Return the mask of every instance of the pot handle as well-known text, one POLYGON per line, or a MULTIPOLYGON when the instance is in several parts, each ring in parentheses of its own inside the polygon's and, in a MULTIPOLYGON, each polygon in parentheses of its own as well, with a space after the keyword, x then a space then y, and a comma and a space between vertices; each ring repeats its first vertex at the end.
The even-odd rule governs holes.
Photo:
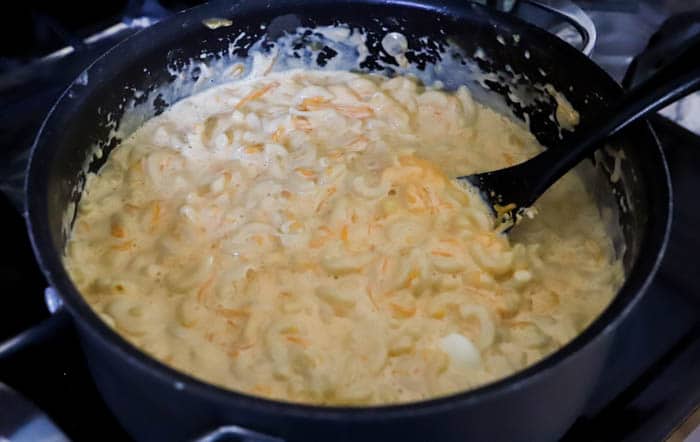
POLYGON ((38 324, 3 342, 0 342, 0 363, 4 362, 25 351, 37 348, 49 341, 58 334, 67 330, 71 322, 69 313, 63 309, 60 298, 52 287, 48 287, 45 291, 45 298, 47 306, 52 315, 49 318, 45 319, 38 324))
POLYGON ((582 39, 582 46, 580 49, 587 57, 592 54, 597 38, 597 31, 595 26, 588 14, 571 0, 521 0, 511 11, 517 15, 522 9, 524 4, 552 13, 558 16, 574 27, 580 35, 582 39))
POLYGON ((285 442, 284 439, 268 435, 234 425, 225 425, 214 429, 194 439, 194 442, 285 442))

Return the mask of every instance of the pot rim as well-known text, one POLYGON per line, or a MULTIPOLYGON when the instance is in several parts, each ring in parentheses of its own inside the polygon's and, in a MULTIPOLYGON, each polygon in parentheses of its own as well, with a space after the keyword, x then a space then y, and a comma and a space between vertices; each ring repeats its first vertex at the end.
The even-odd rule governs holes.
MULTIPOLYGON (((652 211, 638 257, 624 283, 610 303, 588 327, 568 343, 550 355, 527 367, 508 376, 470 390, 416 402, 367 406, 323 406, 268 399, 219 387, 179 371, 151 357, 126 340, 99 318, 73 284, 62 263, 62 254, 52 246, 52 239, 48 224, 47 196, 49 191, 45 178, 48 174, 50 162, 44 158, 51 150, 52 142, 46 133, 60 133, 61 125, 60 116, 63 110, 75 104, 68 103, 71 84, 51 108, 38 132, 32 147, 25 183, 25 218, 33 250, 43 272, 49 282, 60 294, 65 306, 80 328, 139 370, 147 371, 161 382, 171 384, 174 389, 189 391, 214 401, 232 403, 253 411, 283 413, 291 416, 335 420, 370 421, 435 413, 458 406, 467 406, 526 387, 540 379, 579 351, 612 332, 639 300, 651 282, 662 261, 670 233, 673 203, 670 176, 664 154, 658 139, 650 124, 645 120, 644 125, 656 147, 654 153, 658 155, 656 184, 660 200, 656 211, 652 211)), ((347 0, 342 3, 385 4, 452 11, 453 8, 474 8, 501 21, 516 25, 551 45, 553 51, 569 52, 572 58, 579 57, 581 63, 592 63, 583 55, 554 36, 515 17, 472 4, 468 5, 454 1, 424 0, 406 2, 402 0, 347 0)), ((220 12, 221 6, 215 3, 203 5, 184 11, 130 36, 100 56, 84 71, 89 72, 107 61, 113 53, 127 45, 138 46, 138 42, 163 27, 192 18, 211 16, 212 12, 220 12)), ((609 84, 604 85, 621 93, 622 89, 600 67, 594 66, 609 84)), ((325 0, 309 0, 321 4, 325 0)))

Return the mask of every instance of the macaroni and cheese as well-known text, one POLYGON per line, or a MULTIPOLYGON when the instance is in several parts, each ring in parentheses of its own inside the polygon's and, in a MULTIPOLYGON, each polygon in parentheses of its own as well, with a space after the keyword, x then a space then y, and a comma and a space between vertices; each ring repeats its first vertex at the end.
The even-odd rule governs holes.
POLYGON ((456 183, 453 176, 501 168, 527 159, 541 150, 534 137, 518 124, 473 100, 464 86, 453 93, 423 86, 410 77, 389 78, 343 72, 292 70, 219 86, 181 101, 148 122, 113 151, 101 171, 88 177, 64 260, 76 286, 103 320, 129 341, 161 361, 208 382, 253 395, 304 403, 365 405, 414 401, 461 391, 507 376, 560 348, 591 322, 611 300, 624 278, 593 199, 576 174, 567 175, 538 202, 538 216, 521 224, 509 237, 498 232, 488 207, 478 196, 456 183))

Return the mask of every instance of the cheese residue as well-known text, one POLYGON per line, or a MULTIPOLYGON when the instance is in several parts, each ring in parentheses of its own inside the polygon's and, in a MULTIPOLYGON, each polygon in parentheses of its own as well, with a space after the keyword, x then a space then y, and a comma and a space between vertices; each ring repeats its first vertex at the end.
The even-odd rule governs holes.
POLYGON ((560 127, 569 131, 573 131, 580 122, 580 114, 563 94, 555 89, 551 84, 545 85, 545 89, 556 101, 557 107, 555 116, 560 127))

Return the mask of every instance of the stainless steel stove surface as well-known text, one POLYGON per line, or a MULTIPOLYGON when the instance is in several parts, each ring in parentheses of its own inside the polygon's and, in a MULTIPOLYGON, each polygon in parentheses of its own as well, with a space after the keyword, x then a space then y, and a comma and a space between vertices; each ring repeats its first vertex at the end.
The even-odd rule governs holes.
MULTIPOLYGON (((696 197, 700 184, 700 137, 665 118, 657 117, 652 122, 665 149, 672 176, 675 196, 674 219, 670 243, 661 270, 643 300, 621 326, 605 372, 588 407, 563 439, 573 441, 664 440, 700 405, 700 281, 695 250, 700 250, 700 208, 696 197)), ((30 32, 24 36, 26 47, 2 48, 0 55, 0 107, 5 117, 0 119, 0 213, 4 230, 4 247, 0 255, 0 286, 5 287, 0 299, 0 343, 48 316, 43 295, 46 284, 33 259, 20 211, 22 200, 21 184, 30 144, 51 103, 84 67, 106 49, 134 31, 194 2, 134 0, 111 3, 115 6, 86 23, 76 23, 57 12, 37 10, 25 10, 30 32)), ((130 439, 104 404, 90 378, 76 337, 70 333, 57 335, 46 344, 6 358, 0 344, 0 380, 42 409, 71 440, 81 441, 130 439)), ((700 1, 638 1, 617 0, 578 2, 589 13, 598 30, 598 42, 592 58, 621 81, 633 57, 645 47, 648 39, 670 13, 700 8, 700 1)), ((0 388, 0 436, 8 409, 0 388)), ((698 121, 686 111, 680 114, 666 113, 682 120, 698 121)), ((40 434, 35 426, 22 440, 35 440, 40 434)), ((555 27, 556 23, 537 18, 543 26, 555 27)))

